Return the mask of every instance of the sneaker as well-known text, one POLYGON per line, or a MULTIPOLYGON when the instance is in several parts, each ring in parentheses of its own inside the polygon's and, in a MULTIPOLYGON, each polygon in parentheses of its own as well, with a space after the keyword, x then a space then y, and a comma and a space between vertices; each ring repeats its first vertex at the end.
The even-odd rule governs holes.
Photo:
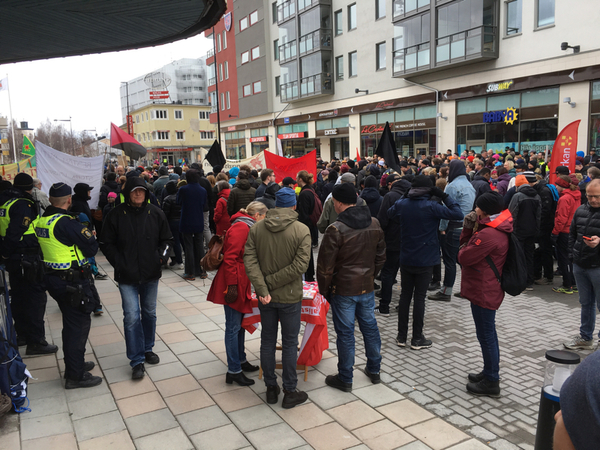
POLYGON ((561 287, 553 287, 552 290, 557 293, 568 294, 573 294, 573 292, 571 288, 567 288, 563 286, 559 286, 561 287))
POLYGON ((372 373, 368 371, 366 367, 365 367, 363 371, 369 378, 373 384, 378 384, 381 382, 380 375, 379 373, 372 373))
POLYGON ((485 378, 483 372, 484 371, 481 372, 476 374, 474 373, 469 373, 468 375, 468 379, 470 382, 477 383, 481 381, 485 378))
POLYGON ((571 289, 573 293, 578 293, 578 289, 577 286, 572 286, 571 289))
POLYGON ((28 344, 26 350, 26 355, 37 355, 52 354, 58 352, 58 347, 52 344, 48 344, 44 339, 44 341, 37 343, 32 344, 28 344))
POLYGON ((402 347, 406 347, 406 338, 402 338, 398 337, 397 336, 396 341, 397 346, 402 347))
POLYGON ((103 314, 103 309, 101 305, 98 307, 93 311, 94 315, 99 316, 103 314))
POLYGON ((554 277, 562 277, 562 274, 560 270, 558 269, 554 272, 553 276, 554 274, 554 277))
POLYGON ((427 290, 430 291, 440 290, 441 284, 440 282, 433 282, 431 283, 430 283, 427 290))
POLYGON ((595 348, 595 344, 593 340, 585 340, 579 335, 572 337, 571 341, 565 342, 563 344, 565 348, 572 350, 592 350, 595 348))
POLYGON ((530 286, 527 286, 525 290, 528 291, 533 291, 533 285, 528 285, 530 286))
POLYGON ((145 370, 144 363, 140 363, 133 367, 132 372, 132 378, 133 380, 137 380, 142 379, 145 375, 145 370))
POLYGON ((493 381, 488 379, 484 377, 481 381, 475 383, 471 382, 467 383, 466 388, 468 392, 474 395, 479 396, 486 396, 494 398, 500 398, 500 391, 499 380, 493 381))
POLYGON ((195 279, 195 277, 193 275, 183 274, 183 279, 187 281, 194 281, 195 279))
POLYGON ((207 279, 208 275, 206 271, 204 271, 200 274, 199 278, 202 279, 207 279))
POLYGON ((388 312, 382 312, 379 307, 378 307, 374 309, 374 313, 377 315, 380 315, 385 317, 389 317, 390 315, 390 313, 388 312))
POLYGON ((352 383, 346 383, 339 379, 339 374, 335 374, 337 375, 331 375, 327 376, 325 381, 328 386, 338 389, 344 392, 351 392, 352 390, 352 383))
POLYGON ((374 295, 379 298, 383 297, 382 296, 381 289, 374 291, 374 295))
POLYGON ((259 366, 257 365, 253 365, 247 361, 245 361, 245 362, 241 364, 242 371, 247 372, 254 372, 259 370, 259 366))
POLYGON ((436 293, 428 296, 427 298, 430 300, 439 301, 450 302, 451 300, 451 295, 442 293, 441 291, 440 291, 436 293))
POLYGON ((184 264, 182 263, 179 264, 174 267, 178 270, 184 270, 184 264))
POLYGON ((424 336, 417 340, 413 339, 411 341, 411 349, 415 350, 426 349, 432 347, 432 341, 428 339, 427 340, 424 336))
POLYGON ((552 285, 554 280, 545 278, 541 278, 539 279, 534 280, 534 284, 537 285, 552 285))
POLYGON ((459 293, 461 292, 456 292, 458 293, 454 293, 454 296, 458 298, 465 299, 465 297, 464 297, 459 293))
POLYGON ((108 276, 107 274, 99 273, 95 275, 95 280, 104 280, 108 278, 108 276))
POLYGON ((234 374, 227 372, 226 375, 226 382, 227 384, 231 384, 234 382, 241 386, 250 386, 255 384, 255 381, 246 377, 243 372, 241 372, 234 374))
MULTIPOLYGON (((95 363, 92 361, 85 361, 84 364, 84 372, 91 372, 95 366, 95 363)), ((64 377, 66 380, 66 375, 64 377)))
POLYGON ((160 360, 159 356, 155 353, 150 351, 151 352, 145 352, 145 361, 150 364, 157 364, 161 361, 160 360))
POLYGON ((297 390, 291 391, 286 391, 284 388, 284 397, 282 403, 282 407, 285 409, 289 409, 294 407, 307 401, 308 397, 307 393, 302 391, 297 390))
POLYGON ((95 376, 88 372, 84 372, 83 376, 81 380, 75 380, 67 379, 65 383, 65 389, 88 388, 96 386, 102 384, 102 378, 98 376, 95 376))
POLYGON ((280 392, 280 387, 277 385, 273 386, 267 386, 266 396, 268 405, 269 404, 276 404, 278 401, 278 396, 280 392))

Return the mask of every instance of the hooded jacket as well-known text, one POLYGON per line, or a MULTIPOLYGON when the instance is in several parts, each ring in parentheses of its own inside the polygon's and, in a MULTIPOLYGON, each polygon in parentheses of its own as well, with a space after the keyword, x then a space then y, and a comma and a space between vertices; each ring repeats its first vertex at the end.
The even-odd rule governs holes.
POLYGON ((83 186, 76 186, 74 189, 74 193, 72 196, 72 205, 69 211, 73 214, 78 213, 82 213, 86 215, 88 221, 85 225, 89 227, 92 231, 94 229, 94 225, 92 219, 92 214, 88 202, 90 198, 88 194, 88 190, 83 186))
POLYGON ((592 248, 585 244, 582 236, 600 236, 600 208, 592 208, 588 203, 577 208, 570 226, 569 243, 569 248, 572 249, 573 263, 585 269, 591 268, 600 267, 600 248, 592 248))
POLYGON ((496 311, 500 306, 504 298, 504 292, 491 267, 484 259, 489 255, 501 276, 506 259, 509 243, 509 235, 513 230, 513 221, 509 211, 506 210, 499 214, 477 221, 475 229, 464 228, 460 240, 461 248, 458 254, 458 261, 461 265, 462 271, 460 294, 477 306, 496 311))
POLYGON ((387 213, 388 209, 397 201, 400 199, 410 190, 411 186, 409 182, 403 178, 393 183, 389 193, 384 196, 377 217, 384 232, 387 251, 400 251, 401 235, 401 227, 399 219, 390 220, 387 213))
POLYGON ((340 213, 336 221, 327 228, 320 247, 317 264, 317 279, 319 287, 319 292, 329 299, 334 295, 357 296, 372 292, 374 284, 374 278, 381 269, 385 261, 385 244, 384 235, 377 219, 372 218, 368 209, 354 206, 340 213))
POLYGON ((475 190, 475 200, 473 204, 473 209, 475 209, 475 204, 478 197, 485 193, 492 191, 489 181, 484 177, 480 175, 476 175, 471 183, 475 190))
POLYGON ((539 180, 533 187, 540 197, 541 203, 540 233, 549 235, 554 226, 557 203, 546 181, 544 180, 539 180))
MULTIPOLYGON (((456 228, 462 227, 462 218, 472 211, 475 200, 476 192, 467 174, 465 166, 463 162, 458 160, 452 160, 449 166, 448 183, 444 191, 447 194, 459 205, 463 215, 460 219, 456 220, 452 226, 456 228)), ((449 223, 445 220, 441 220, 439 230, 444 231, 448 229, 449 223)))
POLYGON ((518 188, 509 205, 509 209, 513 218, 513 231, 516 237, 520 239, 535 237, 539 232, 540 228, 541 212, 541 201, 539 196, 534 188, 528 184, 524 184, 518 188))
POLYGON ((234 187, 231 191, 227 203, 227 209, 228 213, 231 217, 254 200, 256 189, 252 187, 249 181, 245 179, 241 179, 236 182, 234 187))
POLYGON ((128 179, 123 192, 125 201, 114 208, 103 223, 100 246, 103 253, 114 268, 114 280, 120 283, 137 285, 160 279, 162 264, 168 260, 169 250, 173 244, 173 239, 168 222, 164 213, 161 209, 149 202, 149 192, 143 179, 138 177, 128 179), (138 186, 144 187, 146 199, 139 208, 130 204, 130 194, 132 189, 138 186))
POLYGON ((166 194, 161 204, 161 207, 167 218, 168 222, 178 222, 181 217, 181 206, 177 202, 177 191, 176 182, 169 181, 165 186, 163 190, 163 194, 166 194))
POLYGON ((120 185, 115 181, 106 181, 100 188, 98 207, 102 210, 108 202, 107 197, 109 192, 114 192, 119 195, 120 191, 120 185))
POLYGON ((382 198, 380 194, 378 189, 373 187, 364 188, 360 195, 360 197, 364 199, 370 211, 371 217, 376 218, 379 212, 380 207, 382 203, 382 198))
POLYGON ((224 236, 227 231, 231 225, 230 217, 227 211, 227 201, 231 191, 230 189, 222 189, 218 194, 218 198, 214 214, 214 219, 216 230, 216 235, 224 236))
POLYGON ((512 178, 510 174, 506 173, 504 173, 497 178, 496 186, 499 194, 504 197, 508 190, 508 186, 511 179, 512 178))
POLYGON ((298 221, 298 214, 290 208, 275 208, 268 211, 265 219, 255 224, 250 230, 246 244, 243 260, 246 272, 258 296, 263 297, 271 294, 272 302, 281 303, 296 303, 302 301, 303 291, 302 275, 308 270, 311 248, 311 238, 309 228, 298 221))
POLYGON ((266 189, 263 196, 256 199, 258 201, 266 205, 268 209, 272 209, 276 207, 276 193, 281 187, 276 183, 271 183, 266 189))
POLYGON ((560 233, 569 233, 571 224, 576 210, 581 204, 581 194, 578 189, 574 191, 569 189, 565 189, 560 193, 560 197, 557 204, 554 226, 551 234, 556 235, 560 233))

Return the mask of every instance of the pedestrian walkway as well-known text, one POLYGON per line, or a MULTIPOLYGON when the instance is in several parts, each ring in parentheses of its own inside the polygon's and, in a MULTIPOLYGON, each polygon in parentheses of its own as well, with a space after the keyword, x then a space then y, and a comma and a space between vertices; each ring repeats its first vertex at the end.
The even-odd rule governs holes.
MULTIPOLYGON (((429 353, 400 352, 389 343, 395 327, 392 318, 382 325, 384 364, 383 383, 374 386, 361 370, 365 362, 361 344, 359 340, 353 393, 345 393, 325 386, 325 375, 336 373, 335 336, 330 330, 330 348, 319 365, 310 369, 306 383, 300 375, 298 388, 308 392, 309 402, 288 410, 281 409, 281 404, 267 405, 265 395, 266 389, 262 380, 249 388, 225 384, 224 316, 222 307, 206 301, 210 280, 183 281, 180 273, 166 270, 160 283, 156 352, 161 358, 160 364, 147 367, 147 376, 141 381, 132 381, 124 343, 120 295, 112 279, 97 283, 105 309, 104 316, 93 317, 86 359, 98 363, 92 373, 105 379, 99 387, 64 391, 62 354, 24 358, 33 376, 29 390, 31 412, 0 419, 0 449, 88 450, 155 449, 324 449, 481 450, 490 448, 472 426, 467 429, 448 412, 452 408, 443 392, 469 406, 458 394, 458 382, 452 374, 450 392, 444 373, 448 367, 441 357, 447 349, 438 343, 429 353), (412 383, 423 377, 422 383, 412 383)), ((61 316, 55 301, 49 298, 47 312, 47 339, 61 346, 61 316)), ((260 334, 247 335, 248 361, 258 363, 260 334)), ((112 269, 101 255, 96 261, 112 278, 112 269)), ((452 371, 465 371, 455 361, 451 361, 452 371)), ((485 402, 480 400, 477 404, 483 413, 485 402)), ((469 350, 476 345, 469 335, 469 350)), ((459 338, 460 328, 453 337, 459 338)), ((444 306, 456 309, 454 304, 444 306)), ((447 318, 441 321, 460 320, 447 318)))

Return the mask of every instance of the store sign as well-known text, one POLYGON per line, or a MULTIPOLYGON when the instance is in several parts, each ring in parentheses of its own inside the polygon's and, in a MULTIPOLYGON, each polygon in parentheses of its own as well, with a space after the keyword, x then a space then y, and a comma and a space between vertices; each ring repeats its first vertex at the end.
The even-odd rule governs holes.
POLYGON ((510 107, 504 110, 488 112, 483 114, 483 122, 486 123, 503 122, 506 124, 513 124, 517 119, 518 114, 515 108, 510 107))
POLYGON ((379 132, 383 132, 385 126, 381 125, 370 125, 368 126, 364 126, 361 130, 361 134, 370 134, 379 132))
POLYGON ((333 135, 337 135, 338 134, 338 130, 336 129, 328 129, 330 130, 325 130, 324 133, 325 136, 333 135))
POLYGON ((266 136, 263 136, 259 137, 252 137, 248 140, 252 143, 259 142, 267 142, 267 138, 266 136))
POLYGON ((409 123, 405 123, 395 124, 394 128, 396 129, 394 130, 400 130, 418 128, 426 128, 427 124, 424 122, 411 122, 409 123))
POLYGON ((336 109, 331 111, 320 113, 318 114, 319 118, 328 117, 334 117, 338 115, 338 110, 336 109))
POLYGON ((227 131, 234 131, 236 130, 236 126, 229 126, 227 129, 227 131))
POLYGON ((382 109, 390 108, 394 106, 394 101, 386 101, 382 102, 379 102, 375 107, 375 109, 382 109))
POLYGON ((508 80, 510 81, 505 81, 500 83, 496 83, 488 84, 487 89, 487 93, 501 92, 509 90, 514 84, 514 80, 508 80))
POLYGON ((305 138, 307 133, 305 132, 300 132, 296 133, 292 133, 282 134, 278 135, 278 138, 282 140, 291 139, 305 138))

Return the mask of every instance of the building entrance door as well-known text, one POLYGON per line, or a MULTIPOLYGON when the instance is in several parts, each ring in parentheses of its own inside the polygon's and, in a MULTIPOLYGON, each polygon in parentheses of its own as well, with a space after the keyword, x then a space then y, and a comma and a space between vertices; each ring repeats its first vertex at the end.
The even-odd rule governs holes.
POLYGON ((428 144, 415 144, 415 155, 416 157, 425 158, 428 154, 429 147, 428 144))
POLYGON ((476 154, 482 152, 485 147, 486 144, 484 140, 480 140, 476 141, 467 141, 467 150, 469 151, 473 150, 476 154))

